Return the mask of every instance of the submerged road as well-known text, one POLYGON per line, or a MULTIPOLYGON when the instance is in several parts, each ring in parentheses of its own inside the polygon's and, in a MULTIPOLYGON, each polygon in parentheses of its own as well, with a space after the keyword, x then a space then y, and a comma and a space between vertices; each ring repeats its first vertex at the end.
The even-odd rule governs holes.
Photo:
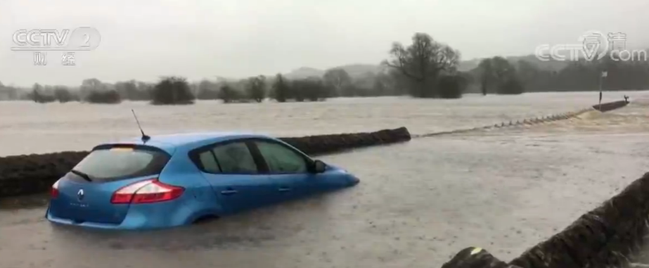
POLYGON ((459 250, 468 246, 482 246, 501 259, 508 260, 565 227, 583 213, 591 209, 646 172, 649 165, 649 136, 646 131, 645 106, 625 110, 627 114, 589 115, 571 121, 530 128, 511 129, 468 135, 455 135, 416 139, 408 143, 323 157, 324 161, 344 166, 363 180, 358 186, 335 193, 258 210, 191 227, 147 232, 105 232, 53 226, 43 219, 44 207, 0 210, 0 267, 16 268, 31 267, 78 268, 151 267, 282 267, 439 267, 459 250))

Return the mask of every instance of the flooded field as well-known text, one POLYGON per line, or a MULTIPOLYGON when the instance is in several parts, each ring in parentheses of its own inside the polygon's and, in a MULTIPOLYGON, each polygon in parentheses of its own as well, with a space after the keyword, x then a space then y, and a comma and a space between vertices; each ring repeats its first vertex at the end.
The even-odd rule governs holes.
MULTIPOLYGON (((649 169, 649 92, 605 93, 605 101, 619 100, 623 94, 631 95, 631 106, 605 114, 589 112, 573 119, 539 125, 415 139, 408 143, 321 157, 328 162, 344 166, 361 178, 361 184, 341 192, 258 210, 195 226, 171 230, 135 233, 100 232, 52 226, 43 219, 44 207, 0 210, 0 267, 56 267, 66 268, 89 267, 282 267, 438 267, 459 250, 468 246, 483 246, 499 258, 507 260, 565 227, 583 213, 605 200, 649 169)), ((518 96, 469 96, 460 100, 416 100, 401 98, 340 99, 314 104, 250 104, 222 105, 215 102, 204 102, 184 107, 155 107, 139 103, 127 103, 116 106, 65 104, 0 103, 0 155, 86 149, 94 143, 139 134, 129 111, 134 107, 149 134, 209 130, 250 130, 284 136, 361 131, 407 126, 414 135, 484 125, 581 109, 597 102, 597 93, 543 93, 518 96)))
MULTIPOLYGON (((85 150, 100 142, 140 135, 130 109, 135 110, 147 134, 151 135, 167 133, 204 131, 237 130, 253 131, 283 136, 298 136, 314 134, 369 131, 406 126, 414 134, 427 133, 479 126, 532 117, 577 110, 597 103, 597 93, 540 93, 517 96, 470 95, 458 100, 426 100, 406 98, 352 98, 334 99, 318 103, 302 103, 222 104, 217 101, 201 101, 191 106, 153 106, 143 102, 126 102, 120 105, 96 105, 73 103, 40 104, 29 102, 0 102, 0 156, 68 150, 85 150)), ((617 92, 605 94, 604 102, 622 100, 623 94, 629 94, 633 98, 649 96, 649 92, 617 92)))

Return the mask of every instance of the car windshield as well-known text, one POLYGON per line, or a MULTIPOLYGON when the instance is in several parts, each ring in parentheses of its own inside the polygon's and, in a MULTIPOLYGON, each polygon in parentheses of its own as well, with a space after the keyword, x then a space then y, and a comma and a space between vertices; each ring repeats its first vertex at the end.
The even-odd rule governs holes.
POLYGON ((154 175, 159 174, 168 161, 169 157, 166 153, 156 150, 140 148, 128 148, 112 147, 114 148, 98 149, 93 151, 80 162, 72 169, 75 174, 82 176, 87 176, 92 182, 111 181, 136 177, 154 175))

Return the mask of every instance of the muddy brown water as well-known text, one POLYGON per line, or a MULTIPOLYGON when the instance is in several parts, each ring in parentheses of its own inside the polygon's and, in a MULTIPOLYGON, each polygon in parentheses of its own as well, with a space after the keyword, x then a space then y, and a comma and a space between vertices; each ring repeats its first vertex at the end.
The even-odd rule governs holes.
MULTIPOLYGON (((509 260, 524 250, 562 229, 583 213, 594 207, 649 170, 649 92, 625 92, 634 102, 626 108, 606 114, 586 113, 575 119, 534 126, 519 127, 416 139, 408 143, 321 157, 325 161, 344 166, 363 180, 358 186, 335 193, 261 209, 194 226, 149 232, 104 232, 55 226, 44 220, 44 205, 38 205, 39 197, 21 201, 32 206, 16 206, 4 200, 0 214, 0 267, 93 267, 439 267, 461 248, 480 245, 500 259, 509 260)), ((28 103, 0 103, 0 153, 4 155, 22 153, 81 149, 103 140, 136 134, 127 112, 129 107, 139 107, 141 120, 153 133, 172 132, 180 127, 189 131, 208 129, 248 129, 280 135, 295 135, 374 130, 405 125, 415 134, 493 124, 498 122, 576 110, 592 105, 593 94, 573 93, 546 93, 509 97, 490 96, 486 98, 472 96, 456 101, 427 101, 396 98, 342 99, 307 107, 296 104, 285 106, 271 104, 222 106, 209 102, 199 103, 195 108, 174 106, 175 112, 135 103, 117 106, 63 105, 56 104, 39 106, 28 103), (6 113, 23 111, 12 118, 6 113)))

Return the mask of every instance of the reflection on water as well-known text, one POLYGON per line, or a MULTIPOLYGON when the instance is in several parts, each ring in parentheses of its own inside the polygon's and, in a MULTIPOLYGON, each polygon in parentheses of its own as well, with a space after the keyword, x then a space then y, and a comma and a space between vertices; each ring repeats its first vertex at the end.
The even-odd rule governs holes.
MULTIPOLYGON (((506 260, 562 229, 583 213, 605 200, 645 172, 649 162, 649 138, 645 129, 649 106, 638 102, 626 108, 607 114, 587 114, 580 118, 523 128, 516 128, 416 139, 408 143, 323 157, 324 161, 343 166, 360 177, 361 183, 355 187, 331 194, 257 210, 190 227, 146 232, 112 232, 53 226, 43 219, 44 207, 0 210, 0 267, 93 267, 337 267, 438 267, 459 250, 468 246, 479 246, 487 249, 497 257, 506 260)), ((589 95, 572 93, 479 98, 473 97, 457 101, 407 100, 387 98, 330 101, 308 109, 296 104, 260 104, 264 111, 257 119, 241 105, 198 104, 193 113, 196 120, 182 120, 192 116, 191 107, 172 107, 172 111, 140 105, 149 117, 148 127, 156 132, 171 132, 182 126, 189 130, 201 129, 201 123, 212 122, 205 127, 231 129, 248 127, 281 135, 369 130, 405 125, 416 133, 486 125, 502 121, 580 109, 592 103, 589 95), (295 129, 282 129, 292 122, 297 122, 295 129)), ((6 154, 29 152, 29 138, 40 137, 36 142, 43 150, 60 150, 65 146, 82 147, 110 136, 132 135, 128 113, 119 116, 111 106, 78 106, 96 112, 74 113, 56 105, 43 105, 54 112, 29 112, 3 123, 13 127, 0 128, 0 150, 6 154), (52 122, 43 133, 38 131, 37 124, 46 113, 52 122), (93 117, 107 119, 113 130, 103 131, 93 117), (75 142, 66 141, 70 135, 75 135, 75 142)), ((16 111, 32 104, 0 104, 0 110, 16 111)), ((626 93, 635 101, 639 93, 626 93)))
POLYGON ((58 242, 58 246, 69 247, 95 247, 99 245, 114 250, 158 250, 167 251, 212 249, 225 247, 230 248, 243 247, 247 248, 260 246, 261 242, 274 242, 279 237, 283 240, 290 240, 304 229, 303 225, 307 225, 311 228, 322 229, 327 225, 332 225, 327 223, 327 201, 335 195, 327 195, 304 200, 298 203, 290 203, 261 210, 229 217, 224 220, 214 220, 186 228, 178 228, 167 230, 135 231, 126 232, 112 231, 101 231, 90 229, 82 229, 66 226, 53 225, 52 238, 58 242), (295 212, 309 209, 301 213, 295 214, 295 212))

